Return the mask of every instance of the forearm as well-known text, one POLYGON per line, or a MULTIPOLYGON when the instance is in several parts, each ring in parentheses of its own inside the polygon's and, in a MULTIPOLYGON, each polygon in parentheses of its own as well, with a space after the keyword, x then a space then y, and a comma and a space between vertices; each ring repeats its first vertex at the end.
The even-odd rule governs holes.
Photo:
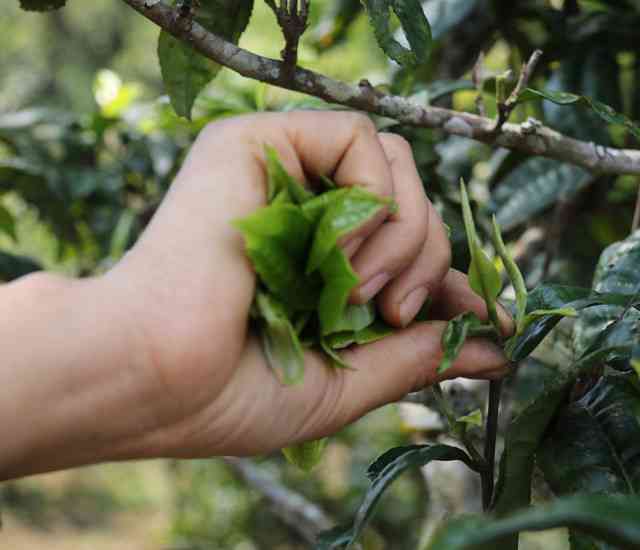
POLYGON ((133 449, 136 436, 151 428, 153 415, 145 410, 144 380, 146 360, 136 345, 136 336, 126 318, 125 305, 119 302, 104 279, 73 280, 40 273, 19 280, 0 288, 0 347, 2 354, 0 373, 0 477, 4 479, 73 466, 130 457, 138 452, 133 449))

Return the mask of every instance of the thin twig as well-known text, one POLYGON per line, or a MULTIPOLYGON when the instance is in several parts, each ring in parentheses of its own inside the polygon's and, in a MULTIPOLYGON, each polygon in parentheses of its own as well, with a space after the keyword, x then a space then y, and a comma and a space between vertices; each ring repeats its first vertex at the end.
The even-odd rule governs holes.
POLYGON ((255 465, 248 459, 229 457, 223 457, 224 461, 234 472, 239 478, 265 498, 274 514, 278 516, 287 526, 297 532, 303 539, 311 544, 315 543, 317 534, 332 527, 333 522, 322 509, 299 494, 282 485, 272 477, 255 465))
POLYGON ((535 50, 527 62, 522 67, 518 81, 508 98, 503 102, 498 102, 498 118, 496 119, 494 131, 499 131, 508 120, 512 112, 517 105, 521 94, 527 86, 532 76, 543 53, 541 50, 535 50))
POLYGON ((368 88, 356 86, 298 67, 292 80, 283 81, 283 63, 251 53, 216 35, 209 32, 195 21, 188 29, 176 24, 173 9, 161 2, 151 4, 146 0, 122 0, 172 35, 184 40, 205 56, 247 77, 323 99, 329 102, 395 119, 401 123, 420 127, 440 129, 447 134, 456 135, 534 155, 547 157, 581 166, 595 173, 608 174, 640 174, 640 150, 612 148, 570 138, 541 125, 534 132, 523 130, 522 125, 506 123, 496 133, 494 121, 474 114, 436 107, 419 105, 408 98, 381 93, 373 94, 368 88))

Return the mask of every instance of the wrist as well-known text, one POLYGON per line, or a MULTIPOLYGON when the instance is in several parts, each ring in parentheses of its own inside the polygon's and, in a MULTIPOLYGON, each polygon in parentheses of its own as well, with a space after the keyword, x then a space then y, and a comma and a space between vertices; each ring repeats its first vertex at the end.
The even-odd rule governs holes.
POLYGON ((8 316, 0 325, 0 341, 17 342, 16 351, 9 354, 0 373, 3 388, 0 409, 3 418, 14 418, 12 425, 0 429, 5 444, 0 452, 1 476, 7 478, 81 465, 136 456, 135 440, 149 428, 152 420, 146 412, 145 359, 126 318, 126 311, 106 278, 71 279, 38 272, 2 288, 2 306, 8 316))

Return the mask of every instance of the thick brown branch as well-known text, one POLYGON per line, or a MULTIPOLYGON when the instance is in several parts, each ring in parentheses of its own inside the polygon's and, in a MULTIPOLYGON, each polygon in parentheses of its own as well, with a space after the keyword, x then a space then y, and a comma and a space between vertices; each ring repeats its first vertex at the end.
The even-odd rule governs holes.
POLYGON ((596 173, 626 174, 640 174, 640 151, 605 147, 594 143, 575 140, 544 126, 526 126, 506 123, 498 132, 493 132, 495 125, 492 120, 472 114, 434 107, 423 107, 406 98, 373 92, 368 87, 354 86, 305 69, 297 69, 292 80, 285 82, 282 77, 283 63, 251 53, 209 32, 195 22, 188 28, 182 28, 176 21, 174 10, 161 2, 150 0, 123 0, 128 4, 149 19, 170 33, 189 42, 197 51, 223 65, 247 77, 323 99, 329 102, 392 118, 402 123, 416 126, 442 129, 446 134, 456 135, 520 151, 529 154, 547 157, 581 166, 596 173))

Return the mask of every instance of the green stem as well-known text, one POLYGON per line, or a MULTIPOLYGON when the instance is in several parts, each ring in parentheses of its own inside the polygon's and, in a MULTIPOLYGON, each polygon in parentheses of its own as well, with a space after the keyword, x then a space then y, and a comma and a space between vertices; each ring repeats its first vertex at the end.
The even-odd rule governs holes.
POLYGON ((490 509, 492 503, 494 490, 495 460, 495 453, 498 428, 499 408, 501 398, 502 386, 502 380, 490 382, 489 400, 486 427, 486 434, 484 454, 484 459, 485 467, 482 472, 482 486, 483 508, 485 511, 490 509))

